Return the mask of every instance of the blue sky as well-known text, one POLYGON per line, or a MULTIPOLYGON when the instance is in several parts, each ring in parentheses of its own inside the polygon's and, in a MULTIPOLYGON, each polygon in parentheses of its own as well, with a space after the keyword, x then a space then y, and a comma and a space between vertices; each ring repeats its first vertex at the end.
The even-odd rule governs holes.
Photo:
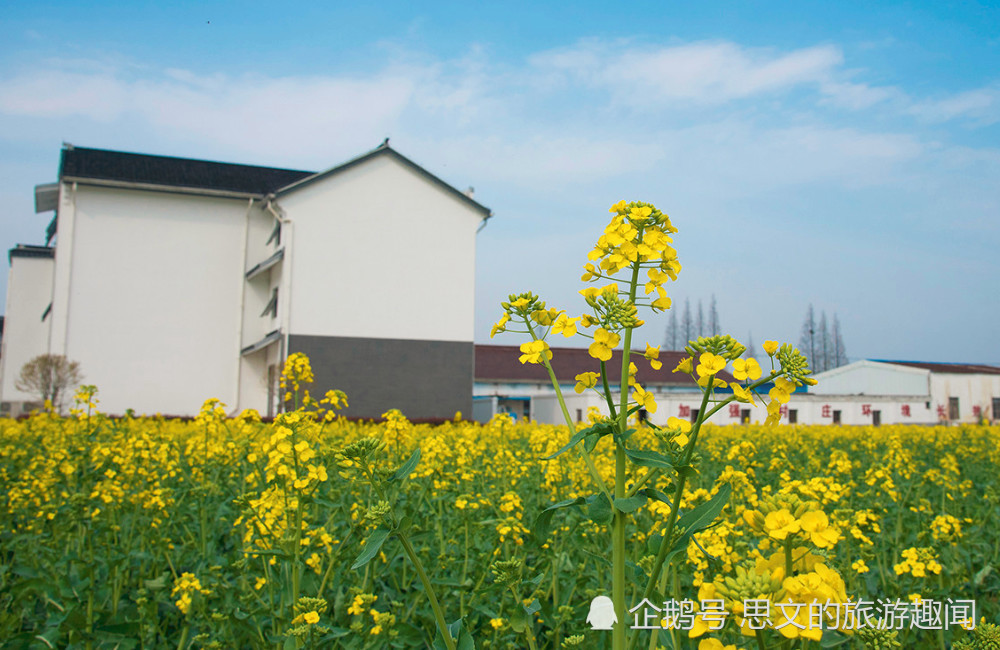
MULTIPOLYGON (((991 3, 626 3, 399 3, 68 3, 8 3, 3 12, 4 39, 0 51, 0 244, 41 243, 48 216, 33 214, 33 185, 55 180, 60 144, 319 170, 371 149, 389 135, 395 148, 461 189, 470 186, 496 216, 478 238, 476 338, 484 342, 506 294, 531 288, 553 305, 580 312, 579 269, 617 199, 650 201, 672 216, 683 271, 671 290, 677 307, 716 296, 723 328, 739 338, 797 340, 807 306, 839 316, 849 357, 1000 363, 1000 254, 1000 7, 991 3)), ((661 343, 667 316, 648 317, 645 339, 661 343)), ((512 334, 494 342, 520 343, 512 334)))

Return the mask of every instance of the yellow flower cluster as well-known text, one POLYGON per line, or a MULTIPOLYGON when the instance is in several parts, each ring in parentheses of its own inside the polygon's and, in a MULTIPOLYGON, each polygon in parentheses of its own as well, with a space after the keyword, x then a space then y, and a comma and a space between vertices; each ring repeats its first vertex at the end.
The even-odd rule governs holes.
POLYGON ((917 548, 912 547, 902 551, 903 562, 894 565, 894 570, 897 575, 901 575, 909 573, 915 577, 926 577, 929 572, 935 574, 940 574, 943 568, 941 564, 937 561, 934 549, 926 547, 917 548))
POLYGON ((175 603, 179 610, 185 615, 189 613, 193 602, 193 597, 198 594, 206 595, 211 594, 211 590, 204 588, 197 577, 193 573, 185 572, 176 580, 171 593, 172 597, 177 597, 175 603))

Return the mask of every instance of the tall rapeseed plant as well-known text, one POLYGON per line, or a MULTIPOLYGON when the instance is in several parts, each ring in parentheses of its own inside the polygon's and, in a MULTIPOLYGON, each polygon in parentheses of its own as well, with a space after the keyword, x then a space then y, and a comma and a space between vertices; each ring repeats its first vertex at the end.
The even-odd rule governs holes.
POLYGON ((766 376, 753 358, 742 359, 747 348, 729 336, 715 336, 687 342, 688 357, 674 371, 691 374, 703 391, 701 406, 693 424, 671 418, 666 429, 657 429, 659 449, 638 449, 630 439, 629 416, 642 408, 653 414, 657 408, 654 396, 636 381, 632 355, 644 357, 654 369, 660 368, 659 348, 646 344, 644 353, 633 352, 633 335, 644 323, 639 314, 640 307, 659 313, 672 306, 665 285, 676 278, 681 269, 671 235, 677 232, 668 216, 649 203, 621 201, 611 207, 612 218, 589 255, 581 280, 591 283, 605 281, 610 283, 581 290, 590 312, 572 318, 564 311, 549 307, 533 293, 514 294, 502 305, 503 312, 490 334, 513 330, 527 335, 531 339, 520 346, 520 363, 542 364, 547 370, 572 437, 552 458, 574 447, 578 449, 593 481, 595 494, 554 504, 540 514, 535 534, 544 535, 555 509, 586 506, 591 520, 610 527, 612 551, 612 599, 617 622, 613 628, 613 649, 635 648, 639 633, 627 634, 626 571, 626 533, 632 513, 651 499, 666 502, 671 508, 641 597, 653 597, 669 559, 684 552, 692 535, 710 525, 726 504, 730 490, 724 487, 712 500, 679 516, 687 480, 695 471, 699 459, 695 452, 703 424, 715 413, 734 400, 753 404, 756 389, 772 381, 767 423, 778 421, 780 407, 801 383, 814 383, 805 357, 790 345, 769 341, 764 346, 773 366, 766 376), (577 432, 551 364, 552 352, 546 338, 558 334, 591 338, 588 352, 600 369, 575 376, 577 392, 596 390, 606 402, 609 414, 590 427, 577 432), (601 476, 590 455, 603 440, 611 441, 615 462, 614 483, 609 485, 601 476), (732 395, 715 393, 728 385, 718 375, 732 362, 733 370, 732 395), (607 367, 613 351, 620 343, 623 350, 620 369, 607 367), (667 492, 654 487, 662 477, 670 481, 667 492))

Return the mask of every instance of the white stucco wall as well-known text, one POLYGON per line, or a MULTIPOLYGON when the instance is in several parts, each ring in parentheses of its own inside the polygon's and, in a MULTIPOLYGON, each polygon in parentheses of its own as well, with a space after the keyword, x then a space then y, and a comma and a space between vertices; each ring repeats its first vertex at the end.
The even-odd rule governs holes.
POLYGON ((282 240, 286 248, 286 270, 291 262, 289 314, 288 326, 291 334, 331 336, 452 341, 473 341, 474 329, 475 234, 483 216, 461 201, 389 155, 378 155, 358 165, 279 196, 277 201, 293 224, 282 240))
POLYGON ((244 255, 247 202, 242 200, 79 186, 72 198, 72 223, 63 229, 64 213, 60 213, 60 236, 55 295, 66 298, 52 309, 65 325, 62 331, 53 330, 53 346, 80 363, 87 382, 99 386, 102 411, 119 414, 129 407, 139 413, 196 414, 204 400, 216 396, 233 407, 237 396, 244 255), (71 255, 61 254, 72 245, 71 255))
POLYGON ((928 395, 930 388, 930 374, 929 370, 863 360, 828 371, 816 374, 815 378, 819 383, 808 391, 813 394, 834 395, 928 395))
POLYGON ((992 413, 992 398, 1000 396, 1000 375, 944 373, 935 372, 931 374, 931 391, 935 409, 941 406, 946 414, 950 397, 958 398, 959 406, 959 422, 975 423, 980 419, 975 412, 975 407, 993 419, 1000 419, 1000 415, 992 413))
MULTIPOLYGON (((840 411, 840 425, 872 425, 877 411, 882 425, 899 424, 933 424, 937 422, 935 409, 927 407, 927 395, 837 395, 831 396, 796 393, 782 410, 780 423, 789 424, 794 411, 797 424, 832 424, 835 412, 840 411)), ((652 388, 658 406, 656 412, 649 414, 649 420, 659 426, 665 425, 670 416, 690 421, 701 404, 701 394, 696 392, 660 391, 652 388)), ((478 395, 515 396, 527 396, 531 398, 531 417, 539 422, 551 424, 561 424, 565 422, 558 402, 551 388, 546 392, 537 390, 521 391, 513 387, 509 390, 479 390, 478 395)), ((744 410, 749 410, 749 422, 761 423, 768 417, 765 405, 758 399, 755 406, 743 403, 731 403, 712 416, 711 423, 722 425, 741 424, 744 410)), ((588 408, 594 405, 604 415, 609 414, 605 400, 590 390, 581 395, 570 390, 563 393, 571 418, 576 419, 579 413, 585 421, 588 408)), ((616 395, 614 401, 617 406, 619 400, 616 395)))
POLYGON ((48 352, 48 342, 51 323, 51 315, 42 322, 41 318, 52 299, 52 288, 54 259, 48 258, 12 256, 8 276, 8 285, 2 346, 0 353, 0 400, 7 402, 38 401, 38 396, 17 391, 15 384, 23 365, 35 357, 48 352))

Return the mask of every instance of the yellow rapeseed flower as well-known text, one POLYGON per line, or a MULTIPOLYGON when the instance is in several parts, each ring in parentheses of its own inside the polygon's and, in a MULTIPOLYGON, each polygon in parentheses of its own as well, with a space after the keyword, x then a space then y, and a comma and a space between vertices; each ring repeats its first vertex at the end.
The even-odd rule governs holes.
POLYGON ((765 529, 769 537, 780 540, 784 540, 788 535, 797 533, 800 529, 800 522, 785 508, 769 513, 765 518, 765 529))
POLYGON ((595 372, 585 372, 575 376, 577 383, 574 390, 581 395, 586 389, 595 387, 599 378, 599 374, 595 372))
POLYGON ((699 364, 696 370, 700 376, 704 377, 717 374, 726 367, 726 359, 710 352, 704 352, 699 358, 699 364))
POLYGON ((620 337, 617 333, 609 332, 603 328, 598 328, 594 334, 594 341, 589 347, 588 352, 590 356, 603 361, 607 361, 611 359, 612 355, 612 349, 619 343, 620 337))
POLYGON ((753 358, 747 359, 736 359, 733 363, 733 376, 738 380, 742 381, 749 378, 752 382, 758 379, 762 376, 762 370, 758 362, 753 358))

